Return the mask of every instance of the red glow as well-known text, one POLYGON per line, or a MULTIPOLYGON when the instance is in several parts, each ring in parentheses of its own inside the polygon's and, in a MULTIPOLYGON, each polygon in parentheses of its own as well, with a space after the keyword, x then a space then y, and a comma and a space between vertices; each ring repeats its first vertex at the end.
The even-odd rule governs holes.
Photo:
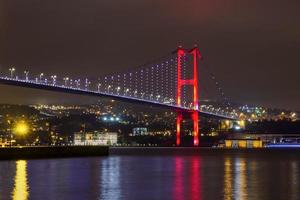
POLYGON ((201 158, 199 157, 193 157, 191 162, 191 170, 190 170, 192 174, 191 183, 191 193, 190 191, 191 196, 190 200, 200 200, 202 199, 201 188, 202 190, 201 186, 202 182, 201 181, 201 158))
POLYGON ((199 138, 198 129, 199 131, 198 122, 198 111, 194 111, 193 116, 193 127, 194 131, 193 129, 194 135, 194 146, 198 146, 199 144, 199 138))
POLYGON ((183 173, 184 169, 183 168, 183 161, 182 157, 175 157, 175 175, 174 173, 175 179, 174 184, 174 195, 173 199, 178 200, 183 200, 185 199, 184 192, 183 173))
POLYGON ((179 48, 178 47, 177 54, 177 78, 178 76, 177 85, 177 105, 180 106, 181 104, 181 85, 182 87, 181 82, 181 59, 182 57, 185 53, 183 49, 179 48))
POLYGON ((180 144, 180 130, 181 126, 182 114, 180 113, 179 112, 177 116, 176 129, 176 145, 179 146, 180 144))
MULTIPOLYGON (((187 52, 182 49, 183 48, 178 48, 177 53, 177 102, 177 106, 181 106, 181 90, 183 85, 192 85, 193 87, 193 104, 194 110, 198 110, 199 107, 198 102, 199 95, 198 94, 198 58, 202 58, 198 48, 196 47, 191 50, 191 51, 187 52), (193 56, 193 79, 185 80, 181 79, 181 57, 187 53, 192 54, 193 56)), ((194 146, 198 146, 199 144, 199 137, 198 131, 199 133, 198 120, 198 111, 194 111, 192 114, 193 123, 194 141, 194 146)), ((180 130, 181 124, 180 124, 182 116, 178 111, 178 113, 176 125, 176 145, 179 146, 180 144, 180 130)))

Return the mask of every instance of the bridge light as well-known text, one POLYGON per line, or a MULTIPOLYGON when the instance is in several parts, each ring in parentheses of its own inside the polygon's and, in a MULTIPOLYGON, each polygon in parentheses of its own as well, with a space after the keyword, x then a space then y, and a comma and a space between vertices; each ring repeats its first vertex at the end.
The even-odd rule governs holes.
POLYGON ((29 71, 25 70, 24 72, 25 76, 25 80, 28 81, 28 79, 29 71))
POLYGON ((68 80, 69 82, 69 77, 65 77, 63 78, 64 82, 64 85, 66 88, 67 84, 68 80))
POLYGON ((129 89, 127 87, 125 91, 125 96, 127 96, 127 94, 129 91, 129 89))
POLYGON ((134 96, 137 97, 137 90, 134 91, 134 96))
POLYGON ((101 84, 102 83, 98 83, 97 86, 97 91, 100 92, 101 84))
POLYGON ((121 88, 119 86, 115 89, 117 90, 117 94, 119 95, 119 92, 121 88))
POLYGON ((159 101, 160 95, 157 95, 156 98, 157 101, 159 101))
POLYGON ((11 68, 9 68, 10 74, 10 78, 13 78, 13 74, 15 70, 15 68, 13 67, 11 68))
POLYGON ((39 80, 42 81, 42 77, 44 76, 44 73, 41 73, 39 76, 39 80))
POLYGON ((107 93, 109 93, 109 89, 113 86, 109 85, 108 85, 107 89, 107 93))

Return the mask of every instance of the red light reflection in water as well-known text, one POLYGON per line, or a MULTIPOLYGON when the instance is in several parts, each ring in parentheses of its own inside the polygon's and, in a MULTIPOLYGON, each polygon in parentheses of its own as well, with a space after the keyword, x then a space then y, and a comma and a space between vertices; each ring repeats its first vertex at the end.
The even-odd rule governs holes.
POLYGON ((202 187, 201 186, 201 159, 198 157, 193 157, 192 160, 190 172, 191 172, 190 179, 191 179, 191 183, 190 187, 191 189, 190 193, 191 197, 192 200, 200 200, 202 199, 201 192, 202 187))
POLYGON ((175 171, 174 190, 174 194, 173 192, 174 198, 172 199, 179 200, 191 199, 194 200, 200 200, 202 199, 201 188, 201 159, 198 157, 191 157, 187 158, 177 157, 175 159, 175 171), (186 183, 184 179, 187 177, 188 175, 188 179, 186 183), (188 161, 189 162, 184 162, 184 161, 188 161))
POLYGON ((184 188, 183 181, 183 161, 182 157, 176 157, 175 160, 175 180, 174 191, 174 199, 177 200, 183 200, 184 198, 183 192, 184 188))

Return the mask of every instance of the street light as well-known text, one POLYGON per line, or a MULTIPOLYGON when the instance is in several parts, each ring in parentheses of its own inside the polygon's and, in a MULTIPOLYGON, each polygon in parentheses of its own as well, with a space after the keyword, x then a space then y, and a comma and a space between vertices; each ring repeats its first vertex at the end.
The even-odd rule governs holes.
POLYGON ((115 89, 117 90, 117 95, 119 95, 119 92, 121 88, 119 86, 115 89))
POLYGON ((137 90, 135 90, 134 93, 134 97, 137 97, 137 90))
POLYGON ((160 95, 157 95, 156 98, 157 101, 159 101, 160 95))
POLYGON ((15 70, 15 68, 13 67, 11 68, 9 68, 10 74, 10 75, 11 80, 13 78, 13 74, 15 70))
POLYGON ((52 81, 52 84, 55 85, 56 84, 56 80, 57 76, 56 75, 52 75, 51 77, 52 81))
POLYGON ((85 81, 85 90, 87 90, 89 85, 90 85, 91 82, 86 78, 85 81))
POLYGON ((29 128, 28 124, 24 121, 19 121, 21 122, 16 122, 14 129, 14 132, 15 134, 24 136, 25 135, 29 132, 29 128))
POLYGON ((25 80, 28 81, 29 77, 28 78, 29 74, 29 71, 27 70, 24 71, 25 76, 25 80))
POLYGON ((149 94, 151 95, 149 97, 151 101, 153 98, 153 94, 149 94))
POLYGON ((24 136, 28 134, 29 130, 29 126, 26 122, 22 120, 23 121, 18 121, 16 122, 12 120, 8 120, 7 122, 10 126, 10 146, 12 146, 12 142, 13 134, 19 135, 20 136, 24 136))
POLYGON ((42 82, 42 78, 44 75, 44 73, 40 73, 39 77, 39 81, 42 82))
POLYGON ((80 83, 80 79, 78 79, 74 81, 76 85, 76 88, 79 89, 80 83))
POLYGON ((125 92, 125 96, 127 96, 128 91, 129 93, 129 88, 126 88, 125 92))
POLYGON ((98 83, 97 85, 97 89, 99 93, 100 92, 101 84, 102 83, 98 83))
POLYGON ((69 81, 69 77, 65 77, 63 78, 64 82, 64 86, 67 87, 67 82, 69 81))
POLYGON ((109 93, 109 89, 111 88, 111 85, 108 85, 107 89, 107 93, 109 93))

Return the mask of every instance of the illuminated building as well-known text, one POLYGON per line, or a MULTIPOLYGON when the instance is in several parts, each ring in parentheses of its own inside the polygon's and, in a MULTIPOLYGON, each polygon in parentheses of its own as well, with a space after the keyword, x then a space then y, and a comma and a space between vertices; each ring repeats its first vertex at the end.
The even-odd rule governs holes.
POLYGON ((113 132, 107 132, 103 133, 96 131, 92 132, 79 132, 74 134, 74 145, 113 145, 117 144, 117 133, 113 132))
POLYGON ((134 136, 147 135, 148 133, 147 128, 143 127, 136 127, 138 128, 133 128, 132 132, 132 136, 134 136))
POLYGON ((229 139, 225 140, 225 148, 261 148, 263 147, 263 143, 262 140, 258 139, 229 139))
POLYGON ((6 138, 4 137, 0 137, 0 147, 10 146, 8 145, 10 145, 10 141, 6 138))

